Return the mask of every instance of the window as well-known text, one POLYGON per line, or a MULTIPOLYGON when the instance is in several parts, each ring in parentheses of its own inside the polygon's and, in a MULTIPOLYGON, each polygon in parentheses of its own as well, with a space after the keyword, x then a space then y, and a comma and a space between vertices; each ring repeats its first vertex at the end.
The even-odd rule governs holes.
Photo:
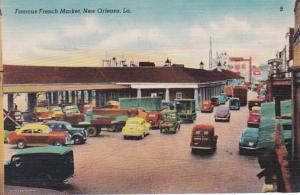
POLYGON ((41 130, 39 129, 35 129, 34 128, 33 133, 41 133, 41 130))
POLYGON ((32 133, 32 130, 30 129, 25 129, 27 130, 23 130, 22 133, 32 133))
POLYGON ((176 99, 182 99, 182 92, 176 92, 176 99))
POLYGON ((151 97, 157 97, 157 93, 151 93, 151 97))

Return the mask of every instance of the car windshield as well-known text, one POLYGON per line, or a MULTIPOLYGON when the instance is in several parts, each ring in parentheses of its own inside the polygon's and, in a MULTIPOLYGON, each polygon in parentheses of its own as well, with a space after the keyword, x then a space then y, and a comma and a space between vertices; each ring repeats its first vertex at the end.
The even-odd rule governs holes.
POLYGON ((51 111, 61 111, 63 110, 59 107, 53 107, 52 106, 51 111))
POLYGON ((65 123, 65 125, 67 129, 71 129, 72 127, 73 126, 69 123, 65 123))
POLYGON ((48 112, 48 109, 44 107, 36 107, 35 111, 36 109, 36 112, 48 112))
POLYGON ((212 102, 218 101, 218 98, 214 97, 212 98, 211 99, 212 102))
POLYGON ((139 124, 139 122, 137 121, 130 120, 132 121, 128 121, 127 120, 126 125, 135 126, 139 124))
POLYGON ((239 100, 233 99, 230 101, 230 103, 235 105, 235 104, 239 103, 239 100))
POLYGON ((176 120, 176 113, 171 113, 163 115, 163 118, 165 121, 176 120))

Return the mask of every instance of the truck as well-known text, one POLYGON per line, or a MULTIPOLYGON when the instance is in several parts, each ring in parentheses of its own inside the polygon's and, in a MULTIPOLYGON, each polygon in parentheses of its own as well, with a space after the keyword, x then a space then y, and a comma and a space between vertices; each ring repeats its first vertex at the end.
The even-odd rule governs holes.
POLYGON ((193 123, 196 118, 196 114, 195 101, 194 99, 175 99, 175 109, 181 122, 184 122, 193 123))
POLYGON ((162 122, 162 116, 160 112, 162 109, 162 99, 159 97, 144 97, 142 98, 119 98, 119 105, 121 109, 123 109, 138 108, 140 112, 139 111, 139 116, 143 118, 149 123, 150 123, 152 129, 158 128, 160 123, 162 122), (143 110, 144 112, 141 111, 143 110))
POLYGON ((233 87, 232 86, 228 86, 224 88, 224 93, 229 97, 233 97, 233 87))
POLYGON ((233 97, 238 98, 239 98, 240 102, 240 106, 246 106, 247 104, 247 95, 248 89, 246 87, 242 86, 235 86, 233 89, 233 97))
POLYGON ((84 128, 86 131, 88 136, 90 137, 94 137, 100 134, 103 129, 105 129, 111 131, 121 131, 125 124, 127 119, 130 117, 137 116, 139 112, 137 109, 123 109, 103 108, 93 108, 93 109, 90 115, 87 115, 85 121, 76 123, 71 125, 75 127, 84 128))

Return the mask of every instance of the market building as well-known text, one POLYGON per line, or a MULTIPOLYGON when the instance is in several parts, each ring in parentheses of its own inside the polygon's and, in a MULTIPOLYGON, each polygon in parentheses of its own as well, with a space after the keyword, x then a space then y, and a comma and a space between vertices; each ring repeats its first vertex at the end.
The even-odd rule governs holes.
POLYGON ((237 81, 241 81, 243 78, 236 74, 228 70, 218 71, 217 70, 211 71, 206 70, 180 67, 156 67, 152 66, 140 67, 66 67, 32 66, 4 65, 4 108, 9 110, 13 108, 16 98, 22 97, 24 106, 20 111, 31 111, 36 105, 38 100, 38 96, 43 96, 48 105, 57 105, 61 103, 70 103, 74 104, 83 103, 94 103, 95 106, 103 106, 108 100, 118 100, 119 97, 160 97, 167 102, 171 102, 175 99, 195 99, 197 108, 203 101, 221 93, 226 85, 231 85, 237 81))

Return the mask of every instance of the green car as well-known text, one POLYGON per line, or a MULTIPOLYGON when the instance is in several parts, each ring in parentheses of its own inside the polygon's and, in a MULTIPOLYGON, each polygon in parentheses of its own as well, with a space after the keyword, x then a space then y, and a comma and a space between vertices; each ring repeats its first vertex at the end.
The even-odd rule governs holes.
POLYGON ((159 126, 160 132, 163 133, 170 132, 175 133, 180 130, 180 122, 179 120, 176 112, 171 110, 166 110, 161 112, 163 120, 162 121, 159 126))
POLYGON ((218 96, 219 100, 220 105, 221 104, 225 104, 228 99, 228 96, 226 94, 222 93, 218 96))
POLYGON ((241 154, 247 151, 256 151, 257 149, 258 137, 258 133, 259 129, 257 128, 252 128, 249 127, 245 128, 240 139, 239 144, 239 153, 241 154))

